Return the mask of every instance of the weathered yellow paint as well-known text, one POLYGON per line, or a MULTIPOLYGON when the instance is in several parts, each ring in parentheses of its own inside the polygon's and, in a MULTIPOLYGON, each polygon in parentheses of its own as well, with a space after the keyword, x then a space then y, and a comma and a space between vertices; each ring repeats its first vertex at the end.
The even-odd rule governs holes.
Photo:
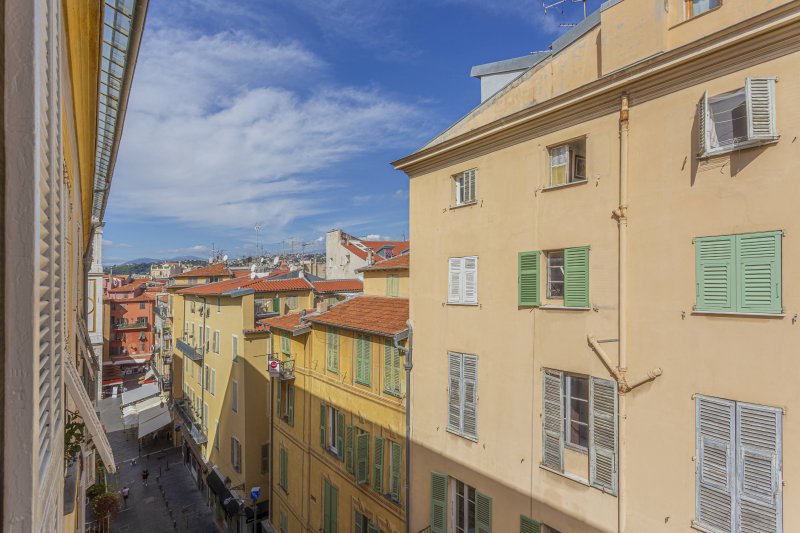
POLYGON ((374 296, 388 296, 388 286, 387 278, 390 276, 397 276, 398 290, 397 297, 408 298, 410 290, 410 278, 408 269, 395 269, 397 270, 367 271, 363 273, 364 294, 374 296))

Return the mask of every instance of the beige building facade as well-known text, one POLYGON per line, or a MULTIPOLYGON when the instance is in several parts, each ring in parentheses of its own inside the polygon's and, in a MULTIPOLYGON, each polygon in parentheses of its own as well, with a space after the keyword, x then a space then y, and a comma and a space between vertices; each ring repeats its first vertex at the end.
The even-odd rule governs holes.
POLYGON ((411 531, 454 532, 474 521, 477 531, 621 531, 800 531, 793 477, 799 474, 800 423, 794 418, 797 363, 793 339, 800 292, 794 281, 800 258, 794 202, 799 192, 792 165, 800 108, 797 103, 800 32, 800 1, 700 2, 610 0, 553 45, 552 52, 418 152, 394 163, 410 176, 412 266, 418 273, 410 287, 415 360, 410 394, 413 417, 411 531))

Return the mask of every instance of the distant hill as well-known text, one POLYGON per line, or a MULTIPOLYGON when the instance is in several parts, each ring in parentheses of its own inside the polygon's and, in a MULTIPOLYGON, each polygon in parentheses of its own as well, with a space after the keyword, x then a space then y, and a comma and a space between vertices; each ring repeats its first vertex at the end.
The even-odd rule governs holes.
POLYGON ((207 258, 198 257, 198 256, 189 255, 185 255, 183 256, 178 256, 168 259, 168 261, 198 261, 203 262, 207 261, 207 258))
POLYGON ((127 261, 121 264, 125 265, 149 264, 158 263, 162 260, 152 258, 142 257, 144 258, 139 258, 127 261))

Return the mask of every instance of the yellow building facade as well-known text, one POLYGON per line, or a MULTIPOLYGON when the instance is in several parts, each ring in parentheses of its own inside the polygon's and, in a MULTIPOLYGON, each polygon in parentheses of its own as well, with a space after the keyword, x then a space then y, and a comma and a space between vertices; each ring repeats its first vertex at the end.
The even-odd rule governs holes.
POLYGON ((791 162, 800 109, 796 102, 800 2, 738 2, 611 1, 553 44, 552 52, 418 152, 394 163, 409 175, 414 269, 430 274, 413 278, 411 315, 417 363, 414 368, 411 531, 456 532, 462 520, 475 520, 478 531, 665 531, 800 531, 800 513, 789 504, 798 498, 790 480, 800 472, 794 453, 800 445, 800 424, 793 416, 796 363, 792 339, 800 292, 793 280, 800 256, 793 202, 798 193, 791 162))
POLYGON ((407 293, 408 265, 404 266, 364 275, 364 295, 345 299, 329 309, 324 303, 315 311, 291 314, 262 321, 271 331, 270 357, 272 380, 271 420, 273 428, 271 522, 277 531, 405 532, 406 471, 404 351, 407 345, 407 293))

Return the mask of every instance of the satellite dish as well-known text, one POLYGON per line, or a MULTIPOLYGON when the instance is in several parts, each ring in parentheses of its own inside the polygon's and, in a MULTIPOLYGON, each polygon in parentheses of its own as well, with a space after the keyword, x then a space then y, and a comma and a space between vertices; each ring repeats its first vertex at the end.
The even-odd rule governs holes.
POLYGON ((256 265, 251 265, 250 270, 251 272, 255 272, 256 268, 256 265))
POLYGON ((280 256, 276 256, 273 261, 273 265, 278 265, 280 261, 280 256))
POLYGON ((227 261, 228 259, 228 255, 227 254, 222 257, 223 261, 227 261))
POLYGON ((262 264, 265 262, 265 258, 263 257, 262 258, 261 256, 260 261, 262 264))

